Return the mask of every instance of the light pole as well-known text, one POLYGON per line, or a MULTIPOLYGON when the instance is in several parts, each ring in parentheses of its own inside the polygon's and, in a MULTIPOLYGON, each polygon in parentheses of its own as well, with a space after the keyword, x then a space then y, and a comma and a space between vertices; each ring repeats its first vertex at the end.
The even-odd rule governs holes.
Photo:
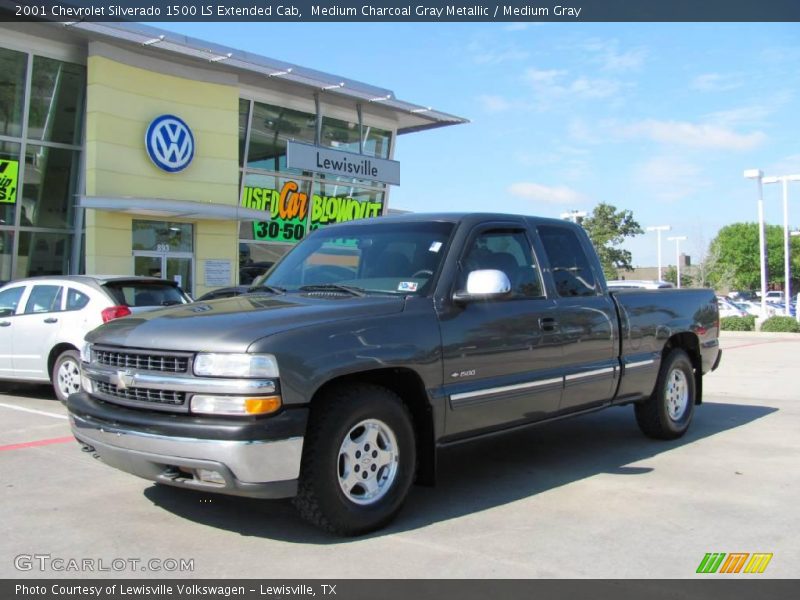
POLYGON ((790 244, 790 235, 788 219, 788 185, 790 181, 800 181, 800 175, 786 175, 788 176, 766 177, 762 177, 763 184, 768 184, 782 182, 783 202, 784 234, 784 247, 785 259, 784 268, 785 284, 784 297, 785 305, 784 314, 790 317, 790 310, 789 303, 791 296, 791 267, 790 244))
POLYGON ((645 229, 648 231, 657 231, 657 239, 658 273, 658 281, 662 281, 662 269, 661 246, 661 232, 671 230, 671 225, 661 225, 657 226, 650 226, 645 229))
POLYGON ((681 277, 680 254, 680 242, 686 240, 688 236, 672 236, 667 238, 668 241, 675 241, 676 245, 676 268, 677 288, 680 289, 681 287, 681 277))
POLYGON ((570 211, 566 212, 560 214, 561 219, 568 220, 572 222, 577 224, 581 222, 587 216, 587 212, 583 211, 575 210, 570 211))
POLYGON ((760 270, 761 297, 761 305, 760 318, 765 320, 767 316, 766 303, 767 272, 766 253, 766 248, 763 197, 763 187, 762 183, 763 177, 763 172, 759 169, 744 170, 744 177, 750 179, 756 179, 758 186, 758 202, 759 236, 760 270))

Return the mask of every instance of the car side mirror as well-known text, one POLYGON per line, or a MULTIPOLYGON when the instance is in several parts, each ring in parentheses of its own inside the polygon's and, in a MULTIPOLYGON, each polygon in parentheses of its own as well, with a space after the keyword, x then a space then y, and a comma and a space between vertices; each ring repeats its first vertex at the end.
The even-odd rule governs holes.
POLYGON ((0 308, 0 317, 5 317, 10 316, 14 314, 14 310, 9 308, 0 308))
POLYGON ((511 291, 511 286, 509 278, 503 271, 492 269, 470 271, 467 278, 466 289, 455 293, 452 299, 457 302, 467 302, 491 299, 503 296, 507 294, 511 291))

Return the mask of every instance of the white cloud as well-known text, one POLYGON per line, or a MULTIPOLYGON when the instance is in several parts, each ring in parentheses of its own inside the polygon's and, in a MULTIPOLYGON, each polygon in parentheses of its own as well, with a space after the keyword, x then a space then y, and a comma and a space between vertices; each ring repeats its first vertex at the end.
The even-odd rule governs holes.
POLYGON ((510 101, 503 97, 498 95, 483 95, 478 97, 478 100, 484 109, 489 112, 502 112, 510 110, 516 106, 514 102, 510 101))
POLYGON ((620 126, 618 131, 623 137, 640 138, 650 139, 658 143, 702 149, 747 150, 757 147, 766 140, 766 135, 760 131, 743 134, 721 125, 710 123, 696 123, 677 121, 663 121, 651 119, 620 126))
POLYGON ((622 88, 621 82, 612 79, 592 78, 583 76, 571 77, 567 71, 554 69, 548 70, 529 68, 523 73, 523 80, 529 84, 536 96, 535 100, 540 107, 564 100, 576 99, 580 100, 612 98, 618 95, 622 88))
POLYGON ((743 81, 739 75, 728 75, 716 73, 708 73, 695 76, 690 85, 692 89, 704 92, 717 92, 730 91, 742 87, 743 81))
POLYGON ((657 156, 637 165, 633 168, 633 179, 654 197, 663 201, 671 202, 692 196, 706 186, 705 180, 702 176, 702 170, 697 164, 675 156, 657 156))
POLYGON ((608 71, 617 71, 617 72, 637 70, 642 67, 646 59, 648 53, 646 48, 642 47, 632 48, 622 52, 619 47, 619 41, 615 39, 608 40, 598 39, 592 39, 584 44, 584 49, 588 51, 593 55, 589 60, 593 63, 599 65, 600 69, 608 71))
POLYGON ((509 185, 508 192, 512 195, 529 200, 551 204, 564 204, 575 205, 586 200, 583 195, 573 189, 563 186, 547 186, 531 182, 517 182, 509 185))
POLYGON ((476 37, 467 46, 467 53, 474 64, 483 66, 496 65, 507 62, 523 61, 529 58, 530 54, 527 50, 523 50, 513 44, 509 44, 501 45, 486 37, 476 37))

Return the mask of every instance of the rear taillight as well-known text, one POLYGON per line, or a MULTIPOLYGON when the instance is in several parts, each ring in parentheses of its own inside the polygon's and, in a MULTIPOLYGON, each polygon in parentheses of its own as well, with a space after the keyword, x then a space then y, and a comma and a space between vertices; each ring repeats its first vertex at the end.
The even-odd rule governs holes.
POLYGON ((103 309, 101 312, 102 319, 105 324, 111 320, 127 316, 132 314, 130 309, 126 306, 122 305, 118 305, 103 309))

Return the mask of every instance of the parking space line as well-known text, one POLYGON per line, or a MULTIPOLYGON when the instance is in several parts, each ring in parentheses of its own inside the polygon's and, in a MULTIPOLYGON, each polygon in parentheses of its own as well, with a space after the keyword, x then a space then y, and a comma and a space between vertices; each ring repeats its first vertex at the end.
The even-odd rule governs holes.
POLYGON ((75 437, 69 436, 70 437, 53 438, 28 442, 0 446, 0 451, 20 449, 27 448, 44 446, 75 441, 75 437))
POLYGON ((0 407, 35 414, 52 417, 52 418, 65 419, 69 418, 65 415, 43 411, 27 408, 17 406, 3 403, 0 403, 0 407))

